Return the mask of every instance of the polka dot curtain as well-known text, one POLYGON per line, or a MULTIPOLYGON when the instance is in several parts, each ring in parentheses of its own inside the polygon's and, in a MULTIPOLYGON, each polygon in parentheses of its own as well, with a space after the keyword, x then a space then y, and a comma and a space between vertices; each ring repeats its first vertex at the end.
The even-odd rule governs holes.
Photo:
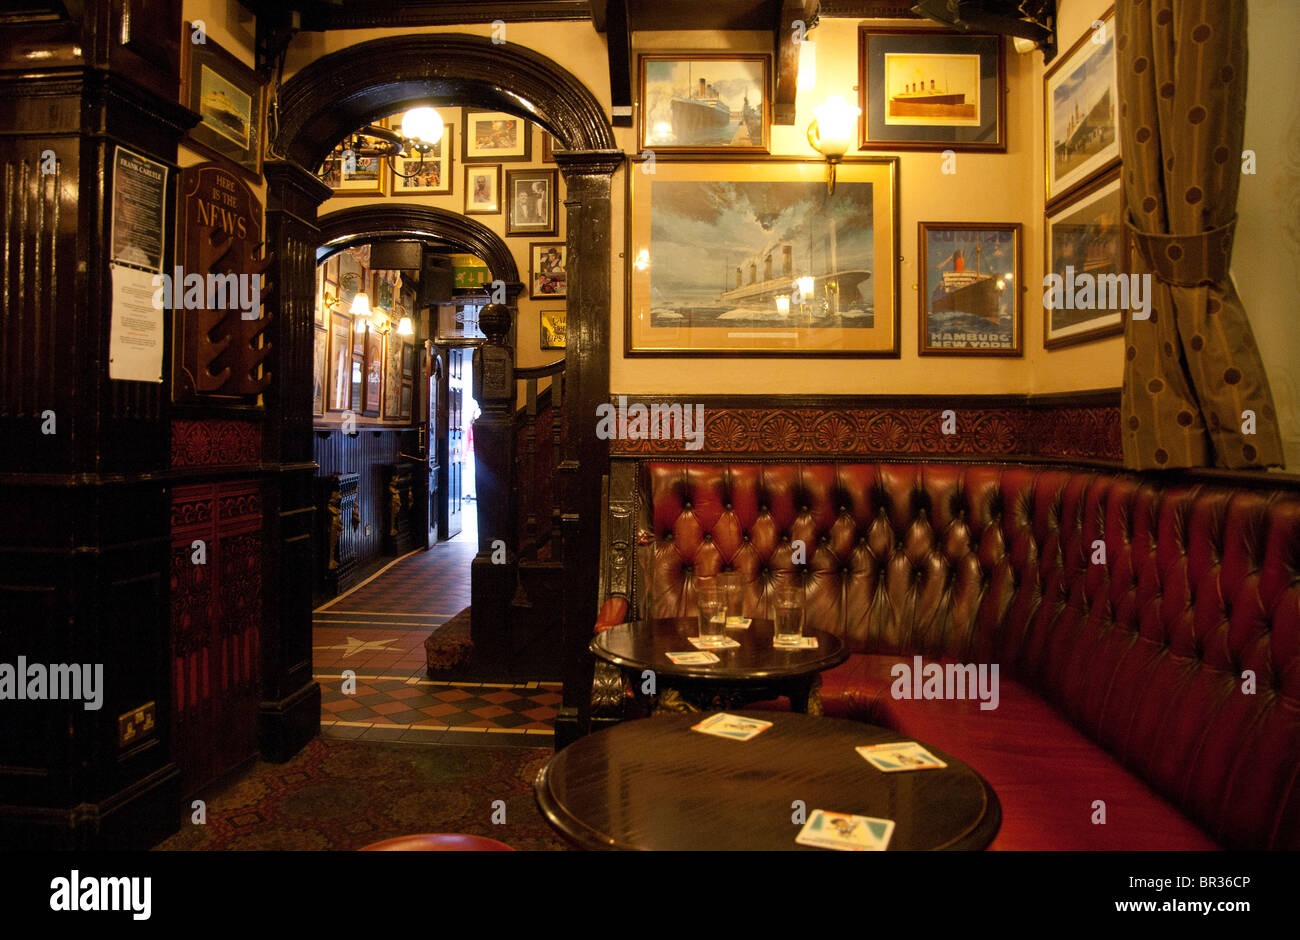
POLYGON ((1247 61, 1245 0, 1118 0, 1116 12, 1124 191, 1136 250, 1136 272, 1153 274, 1150 320, 1129 320, 1126 326, 1124 383, 1121 416, 1125 466, 1142 469, 1208 466, 1247 468, 1283 465, 1282 448, 1272 395, 1247 315, 1228 275, 1243 147, 1247 61))

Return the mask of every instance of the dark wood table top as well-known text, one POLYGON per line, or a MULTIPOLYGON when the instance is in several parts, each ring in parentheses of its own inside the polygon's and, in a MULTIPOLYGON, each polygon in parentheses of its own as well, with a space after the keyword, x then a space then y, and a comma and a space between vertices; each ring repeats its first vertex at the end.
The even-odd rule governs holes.
POLYGON ((555 755, 534 781, 537 803, 550 824, 573 844, 588 849, 679 850, 790 850, 810 848, 794 842, 802 825, 792 822, 794 800, 802 800, 808 817, 816 809, 895 820, 889 850, 982 849, 992 841, 1002 821, 999 800, 987 782, 962 761, 921 742, 949 767, 887 774, 876 769, 854 750, 855 746, 913 739, 880 727, 852 721, 782 712, 728 712, 773 722, 773 726, 748 741, 725 739, 689 730, 709 714, 659 716, 627 722, 584 736, 555 755))
POLYGON ((767 683, 804 677, 840 664, 848 658, 848 649, 838 636, 816 629, 805 629, 804 635, 818 638, 818 649, 789 649, 772 647, 774 625, 771 620, 755 618, 747 629, 727 628, 726 636, 739 642, 739 648, 710 649, 719 659, 719 663, 695 665, 673 664, 665 654, 669 652, 688 652, 696 649, 686 638, 698 635, 698 618, 657 619, 617 625, 596 635, 590 643, 590 650, 600 659, 626 669, 640 670, 649 669, 664 675, 738 685, 767 683))

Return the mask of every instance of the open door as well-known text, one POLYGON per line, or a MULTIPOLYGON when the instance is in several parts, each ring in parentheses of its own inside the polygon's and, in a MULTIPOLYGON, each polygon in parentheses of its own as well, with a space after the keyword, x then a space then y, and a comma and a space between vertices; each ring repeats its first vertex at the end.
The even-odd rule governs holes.
POLYGON ((465 463, 469 458, 467 444, 468 417, 465 406, 469 395, 469 364, 473 351, 473 345, 445 346, 446 367, 438 396, 438 418, 439 488, 441 493, 439 517, 439 537, 445 541, 456 537, 462 530, 462 514, 464 506, 465 463))

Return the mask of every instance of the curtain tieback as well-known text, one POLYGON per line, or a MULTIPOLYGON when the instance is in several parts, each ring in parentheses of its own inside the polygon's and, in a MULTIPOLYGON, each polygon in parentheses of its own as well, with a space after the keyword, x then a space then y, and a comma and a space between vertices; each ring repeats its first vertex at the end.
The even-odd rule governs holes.
POLYGON ((1178 287, 1194 287, 1226 281, 1237 219, 1235 215, 1225 225, 1201 233, 1182 235, 1143 232, 1136 228, 1129 219, 1126 224, 1146 264, 1161 280, 1178 287))

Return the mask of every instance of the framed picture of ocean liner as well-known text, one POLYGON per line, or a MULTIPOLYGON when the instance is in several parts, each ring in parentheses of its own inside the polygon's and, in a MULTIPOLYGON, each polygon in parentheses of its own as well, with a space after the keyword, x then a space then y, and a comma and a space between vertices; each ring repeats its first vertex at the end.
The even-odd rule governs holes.
POLYGON ((639 58, 640 90, 637 109, 639 150, 652 149, 656 154, 763 153, 769 152, 770 106, 768 98, 770 59, 764 54, 748 55, 696 53, 686 54, 645 54, 639 58))
POLYGON ((1120 160, 1118 125, 1118 90, 1114 8, 1113 7, 1044 74, 1044 94, 1046 201, 1050 208, 1073 189, 1102 174, 1120 160))
POLYGON ((1021 223, 1000 223, 922 222, 918 224, 919 244, 918 353, 924 355, 1022 356, 1021 251, 1021 223))
POLYGON ((1111 174, 1084 187, 1065 199, 1064 203, 1047 215, 1045 227, 1044 346, 1053 348, 1086 342, 1122 333, 1124 329, 1124 309, 1111 305, 1109 288, 1105 299, 1101 298, 1098 284, 1118 281, 1113 277, 1100 281, 1102 275, 1124 275, 1133 270, 1130 240, 1124 224, 1123 188, 1117 167, 1111 174))
POLYGON ((860 150, 958 150, 984 152, 1005 152, 1005 63, 1002 37, 993 34, 963 33, 931 29, 879 28, 859 27, 859 104, 862 109, 860 150))
POLYGON ((624 347, 629 355, 898 357, 899 345, 897 157, 850 160, 840 164, 835 194, 827 195, 824 162, 792 160, 671 162, 660 164, 655 174, 628 173, 627 273, 624 347))
POLYGON ((255 71, 234 57, 209 36, 204 43, 190 42, 194 26, 186 21, 181 45, 182 55, 180 100, 182 104, 201 115, 201 122, 186 133, 186 143, 207 154, 232 162, 254 181, 261 183, 261 140, 264 112, 264 83, 255 71))

